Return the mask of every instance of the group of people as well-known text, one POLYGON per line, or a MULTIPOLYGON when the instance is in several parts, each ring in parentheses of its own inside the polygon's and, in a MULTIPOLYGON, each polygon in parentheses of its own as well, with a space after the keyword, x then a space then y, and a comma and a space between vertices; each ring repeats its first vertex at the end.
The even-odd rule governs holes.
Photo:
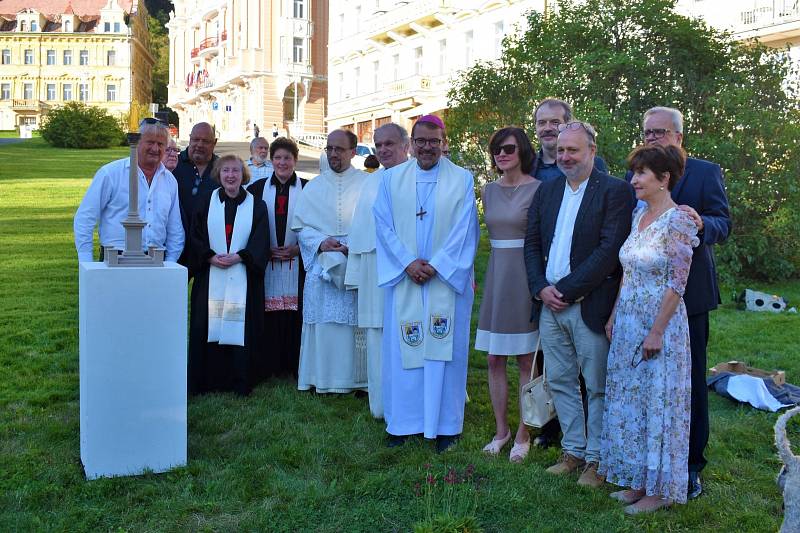
MULTIPOLYGON (((229 389, 244 395, 269 375, 296 375, 298 389, 327 393, 367 392, 371 415, 386 420, 387 446, 396 447, 417 435, 434 440, 438 453, 454 445, 463 429, 474 283, 473 265, 480 237, 473 174, 442 156, 446 146, 445 124, 435 114, 417 118, 410 133, 392 122, 375 129, 373 138, 381 168, 370 174, 352 167, 358 137, 346 129, 329 133, 324 153, 328 169, 307 183, 295 174, 299 148, 292 140, 253 138, 248 162, 234 155, 216 156, 214 128, 205 122, 194 125, 186 151, 178 152, 162 123, 143 120, 137 149, 140 180, 140 213, 146 222, 142 246, 166 247, 166 258, 186 265, 193 280, 189 348, 189 388, 192 394, 229 389)), ((496 430, 483 452, 497 456, 513 437, 509 460, 524 462, 532 445, 556 445, 561 431, 562 458, 546 471, 559 476, 580 471, 579 485, 598 488, 605 480, 627 488, 611 495, 626 504, 627 513, 648 512, 699 495, 709 426, 704 375, 709 313, 719 302, 712 246, 728 237, 731 224, 719 165, 687 157, 682 148, 683 123, 678 109, 651 108, 643 118, 644 144, 629 154, 626 179, 613 178, 597 153, 597 134, 591 124, 573 119, 569 103, 547 98, 534 111, 537 152, 523 128, 503 127, 492 136, 487 153, 499 178, 483 187, 481 199, 491 245, 474 347, 487 353, 489 390, 496 430), (557 416, 534 440, 521 420, 513 433, 507 415, 509 391, 506 369, 510 355, 517 360, 520 385, 528 382, 539 345, 557 416)), ((126 211, 128 158, 99 169, 75 216, 75 240, 80 260, 92 260, 92 231, 97 222, 102 246, 123 244, 122 220, 126 211)))

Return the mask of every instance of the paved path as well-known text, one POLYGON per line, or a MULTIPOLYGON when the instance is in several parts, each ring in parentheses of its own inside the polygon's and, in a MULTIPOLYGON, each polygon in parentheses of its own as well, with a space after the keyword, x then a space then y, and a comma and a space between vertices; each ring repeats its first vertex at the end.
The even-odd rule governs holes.
MULTIPOLYGON (((308 179, 313 177, 319 174, 319 156, 313 156, 314 150, 303 146, 300 151, 300 155, 297 166, 297 174, 303 178, 308 179)), ((245 160, 250 157, 248 142, 218 142, 215 151, 219 155, 230 153, 235 153, 245 160)))
POLYGON ((0 138, 0 145, 18 143, 26 140, 28 139, 16 138, 0 138))

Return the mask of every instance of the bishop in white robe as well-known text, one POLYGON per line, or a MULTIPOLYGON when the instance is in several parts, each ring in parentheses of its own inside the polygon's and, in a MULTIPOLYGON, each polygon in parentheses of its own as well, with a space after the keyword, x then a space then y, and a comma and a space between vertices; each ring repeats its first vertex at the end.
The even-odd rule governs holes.
POLYGON ((417 158, 385 172, 374 206, 379 285, 387 289, 385 293, 383 348, 383 387, 384 413, 391 446, 395 445, 393 438, 423 433, 426 439, 437 438, 437 450, 443 452, 462 431, 465 405, 471 310, 473 301, 473 263, 479 238, 472 174, 441 156, 442 127, 430 127, 420 119, 414 126, 418 136, 413 138, 417 158), (405 302, 417 300, 421 292, 420 318, 406 318, 405 302), (425 276, 412 265, 419 258, 436 272, 430 279, 419 281, 425 276))
POLYGON ((310 180, 299 199, 291 225, 292 230, 298 232, 298 240, 306 274, 303 297, 303 323, 298 374, 298 390, 308 390, 313 387, 319 393, 343 393, 367 389, 366 356, 362 338, 358 351, 356 344, 357 309, 356 294, 344 289, 348 236, 356 203, 367 174, 350 166, 349 161, 355 151, 355 140, 350 149, 351 138, 340 129, 329 134, 327 149, 331 169, 310 180))

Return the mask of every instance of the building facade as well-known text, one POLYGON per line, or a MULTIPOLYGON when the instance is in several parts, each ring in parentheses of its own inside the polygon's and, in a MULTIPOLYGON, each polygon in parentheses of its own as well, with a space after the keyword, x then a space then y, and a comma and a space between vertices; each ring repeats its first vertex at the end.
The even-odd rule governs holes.
POLYGON ((256 125, 264 136, 270 136, 274 126, 282 133, 296 137, 323 132, 327 90, 327 62, 328 2, 324 0, 173 0, 174 9, 168 22, 170 53, 169 106, 179 114, 179 138, 186 140, 193 124, 204 121, 214 125, 221 140, 238 141, 252 138, 256 125))
POLYGON ((100 106, 116 116, 136 117, 139 110, 151 103, 153 58, 149 50, 146 9, 142 0, 2 0, 0 4, 0 130, 10 130, 24 125, 38 127, 47 111, 70 101, 79 101, 91 106, 100 106))
POLYGON ((735 38, 741 40, 756 39, 769 46, 776 48, 787 48, 793 62, 800 63, 800 1, 796 0, 680 0, 677 5, 677 11, 690 16, 701 18, 712 27, 731 32, 735 38))
POLYGON ((524 29, 526 22, 525 14, 531 10, 543 11, 546 7, 546 0, 421 0, 403 1, 371 0, 330 0, 329 99, 327 120, 329 129, 341 127, 352 129, 362 142, 371 142, 374 129, 389 120, 409 128, 417 117, 430 113, 441 114, 447 107, 447 94, 453 77, 479 60, 492 60, 500 57, 504 37, 510 33, 524 29))

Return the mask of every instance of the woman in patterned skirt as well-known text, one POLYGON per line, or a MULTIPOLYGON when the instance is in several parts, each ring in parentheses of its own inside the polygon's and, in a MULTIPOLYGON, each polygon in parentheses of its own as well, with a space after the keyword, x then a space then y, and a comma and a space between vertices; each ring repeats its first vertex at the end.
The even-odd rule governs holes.
MULTIPOLYGON (((534 154, 529 138, 521 128, 507 127, 496 132, 490 140, 489 151, 493 167, 500 175, 499 179, 486 185, 482 193, 485 223, 488 229, 492 248, 485 278, 475 345, 475 349, 487 352, 489 390, 496 423, 496 431, 492 440, 482 450, 488 454, 497 456, 512 436, 507 416, 508 384, 506 369, 508 357, 516 357, 519 373, 519 381, 521 385, 529 380, 534 349, 537 341, 537 324, 530 322, 531 304, 523 253, 524 240, 527 226, 527 211, 540 182, 529 175, 534 159, 534 154)), ((530 445, 530 434, 520 419, 509 458, 513 462, 522 462, 527 455, 530 445)))

